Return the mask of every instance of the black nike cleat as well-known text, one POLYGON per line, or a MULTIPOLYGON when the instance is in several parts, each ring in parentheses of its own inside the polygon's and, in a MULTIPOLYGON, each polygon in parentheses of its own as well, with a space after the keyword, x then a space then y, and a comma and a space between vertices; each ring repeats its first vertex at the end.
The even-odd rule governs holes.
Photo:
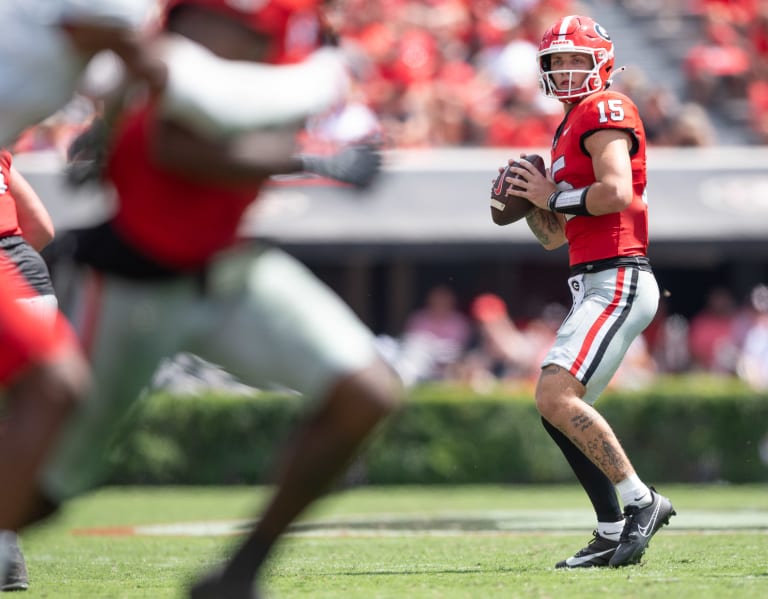
POLYGON ((0 583, 0 592, 17 591, 23 591, 28 589, 29 585, 27 570, 24 557, 18 546, 15 533, 13 539, 9 545, 7 558, 7 570, 4 578, 0 583))
POLYGON ((260 595, 250 581, 236 581, 228 579, 220 569, 216 569, 206 574, 192 585, 188 591, 188 595, 189 599, 259 599, 260 595))
POLYGON ((576 568, 607 567, 619 544, 618 540, 611 540, 600 535, 597 531, 593 531, 593 539, 583 548, 574 555, 556 564, 554 568, 576 568))
POLYGON ((669 499, 659 494, 651 486, 652 503, 644 508, 631 505, 625 507, 624 513, 626 522, 619 541, 619 545, 609 563, 610 567, 619 567, 639 563, 653 535, 663 526, 669 524, 669 519, 676 513, 669 499))

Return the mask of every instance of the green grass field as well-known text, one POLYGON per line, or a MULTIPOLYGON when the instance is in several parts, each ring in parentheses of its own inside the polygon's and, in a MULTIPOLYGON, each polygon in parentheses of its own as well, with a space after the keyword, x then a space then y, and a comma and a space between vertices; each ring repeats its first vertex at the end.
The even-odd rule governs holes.
MULTIPOLYGON (((497 597, 552 598, 608 597, 635 598, 768 598, 768 486, 691 486, 665 485, 659 490, 671 497, 679 515, 654 538, 641 565, 614 570, 553 570, 553 564, 587 543, 593 524, 585 497, 577 487, 426 487, 362 488, 334 495, 314 507, 282 542, 264 574, 261 588, 271 598, 474 598, 497 597)), ((107 488, 73 501, 57 518, 25 534, 22 539, 32 583, 24 598, 181 598, 186 581, 197 572, 218 562, 237 539, 265 496, 265 489, 221 487, 213 488, 107 488)))

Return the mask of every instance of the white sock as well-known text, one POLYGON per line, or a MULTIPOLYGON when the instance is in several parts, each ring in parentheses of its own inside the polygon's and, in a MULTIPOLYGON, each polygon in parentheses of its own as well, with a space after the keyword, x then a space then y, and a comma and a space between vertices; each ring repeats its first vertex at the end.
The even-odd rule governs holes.
POLYGON ((597 532, 602 537, 611 540, 618 540, 620 535, 623 530, 626 521, 623 519, 616 522, 598 522, 597 527, 597 532))
POLYGON ((635 505, 639 507, 644 507, 652 503, 652 496, 649 488, 641 481, 637 475, 633 475, 615 485, 625 507, 629 505, 635 505))

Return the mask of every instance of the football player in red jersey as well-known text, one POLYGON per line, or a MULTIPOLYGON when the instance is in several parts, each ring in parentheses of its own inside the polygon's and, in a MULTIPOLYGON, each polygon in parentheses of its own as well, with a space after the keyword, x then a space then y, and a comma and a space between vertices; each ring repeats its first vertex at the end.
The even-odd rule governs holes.
POLYGON ((659 289, 647 257, 648 229, 646 186, 646 139, 638 110, 630 98, 609 89, 614 71, 614 45, 606 31, 590 17, 572 15, 560 19, 543 35, 538 52, 541 86, 545 94, 561 101, 566 114, 555 135, 551 153, 551 170, 546 178, 526 163, 511 169, 528 180, 516 183, 525 189, 520 193, 538 207, 527 216, 527 223, 543 247, 551 250, 568 243, 571 276, 568 281, 574 305, 558 331, 554 345, 544 359, 535 399, 545 427, 561 449, 592 502, 598 522, 592 541, 576 554, 558 563, 556 567, 622 566, 639 562, 652 536, 675 513, 670 500, 648 487, 638 476, 611 427, 592 405, 611 380, 631 342, 648 326, 658 307, 659 289), (617 491, 624 505, 623 515, 617 497, 617 491))
MULTIPOLYGON (((96 386, 88 401, 66 427, 40 486, 44 496, 59 502, 89 487, 99 469, 103 446, 125 409, 135 400, 162 358, 186 350, 223 367, 248 384, 265 389, 276 384, 313 397, 315 405, 285 458, 275 494, 252 532, 225 567, 194 585, 191 597, 252 598, 258 571, 282 532, 306 506, 323 493, 380 421, 398 405, 402 384, 376 351, 373 335, 343 302, 294 259, 276 248, 240 240, 236 234, 245 210, 257 200, 262 185, 271 174, 311 170, 355 185, 366 185, 375 166, 370 153, 343 153, 343 157, 296 156, 296 124, 211 141, 178 120, 167 118, 154 100, 139 96, 137 103, 124 109, 115 127, 105 168, 116 195, 115 215, 101 225, 72 233, 74 266, 60 297, 89 355, 96 386)), ((273 0, 251 3, 226 0, 174 0, 164 25, 170 34, 186 38, 231 61, 283 61, 287 39, 293 39, 289 26, 299 10, 304 21, 318 16, 317 0, 273 0)))
POLYGON ((44 313, 56 311, 57 303, 47 267, 39 252, 51 242, 54 236, 54 227, 50 216, 41 199, 25 178, 14 166, 11 153, 0 147, 0 253, 6 256, 5 267, 20 271, 35 294, 29 298, 25 298, 25 303, 44 313))
MULTIPOLYGON (((20 273, 25 281, 24 293, 16 300, 52 323, 57 311, 57 301, 46 264, 39 252, 54 238, 54 228, 51 219, 41 199, 13 164, 12 157, 8 151, 0 149, 0 255, 4 258, 0 263, 0 271, 14 277, 20 273)), ((18 545, 15 533, 8 531, 2 534, 7 542, 8 567, 4 577, 0 575, 0 591, 28 589, 28 579, 25 561, 18 545)), ((41 426, 48 426, 41 420, 41 426)), ((9 426, 14 427, 14 423, 10 421, 9 426)))
POLYGON ((19 299, 36 295, 5 256, 0 255, 0 384, 4 392, 4 409, 0 439, 0 478, 3 482, 3 491, 0 497, 0 562, 0 590, 22 590, 27 588, 26 576, 7 579, 9 566, 16 566, 19 558, 14 531, 33 518, 36 511, 45 509, 38 501, 39 473, 54 443, 56 433, 85 394, 88 383, 88 368, 76 338, 63 315, 54 309, 55 317, 27 307, 19 299))

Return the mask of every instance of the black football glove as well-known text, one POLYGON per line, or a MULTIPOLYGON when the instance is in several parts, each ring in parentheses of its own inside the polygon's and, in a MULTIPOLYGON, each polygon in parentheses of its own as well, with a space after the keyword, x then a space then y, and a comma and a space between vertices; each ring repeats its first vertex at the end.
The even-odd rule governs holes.
POLYGON ((304 171, 313 173, 352 185, 359 189, 365 189, 371 186, 381 169, 382 157, 378 147, 370 144, 350 146, 333 155, 328 156, 312 155, 302 155, 301 159, 304 171))
POLYGON ((67 164, 65 168, 65 177, 68 184, 74 187, 79 187, 93 181, 98 183, 102 178, 102 173, 106 158, 108 138, 108 131, 105 122, 100 119, 95 119, 92 124, 75 138, 70 145, 67 152, 67 164))

